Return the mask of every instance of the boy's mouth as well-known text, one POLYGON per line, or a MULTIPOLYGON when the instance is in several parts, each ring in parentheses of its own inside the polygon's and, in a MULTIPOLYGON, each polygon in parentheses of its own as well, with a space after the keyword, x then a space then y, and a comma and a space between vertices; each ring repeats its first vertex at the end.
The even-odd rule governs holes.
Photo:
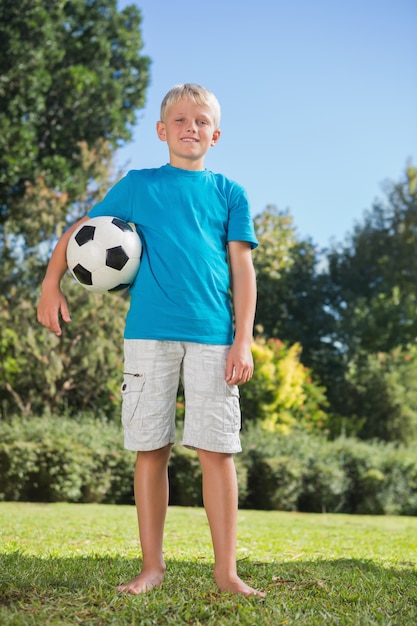
POLYGON ((181 139, 181 141, 186 142, 197 142, 199 141, 195 138, 187 137, 185 137, 181 139))

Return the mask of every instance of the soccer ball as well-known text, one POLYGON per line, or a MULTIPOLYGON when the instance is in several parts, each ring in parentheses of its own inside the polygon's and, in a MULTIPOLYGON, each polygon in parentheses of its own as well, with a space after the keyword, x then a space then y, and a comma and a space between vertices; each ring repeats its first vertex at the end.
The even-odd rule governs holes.
POLYGON ((67 261, 68 267, 75 279, 87 290, 98 293, 118 291, 128 288, 134 280, 139 268, 142 249, 141 241, 134 227, 119 218, 108 216, 93 217, 79 226, 71 236, 67 248, 67 261))

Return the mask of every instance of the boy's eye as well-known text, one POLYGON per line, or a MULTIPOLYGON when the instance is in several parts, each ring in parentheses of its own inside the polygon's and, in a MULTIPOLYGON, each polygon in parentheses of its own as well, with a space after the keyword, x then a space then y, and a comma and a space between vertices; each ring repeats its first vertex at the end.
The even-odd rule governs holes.
MULTIPOLYGON (((197 125, 208 125, 209 122, 206 120, 202 119, 200 120, 196 120, 197 125)), ((185 122, 185 118, 181 117, 177 118, 175 118, 175 122, 178 123, 183 123, 185 122)))

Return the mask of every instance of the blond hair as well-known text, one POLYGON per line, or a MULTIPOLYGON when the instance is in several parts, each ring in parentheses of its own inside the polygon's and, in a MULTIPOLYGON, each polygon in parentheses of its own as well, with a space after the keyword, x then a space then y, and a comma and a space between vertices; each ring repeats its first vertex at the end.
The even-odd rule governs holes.
POLYGON ((187 98, 191 100, 196 104, 209 107, 213 115, 214 125, 216 129, 219 127, 221 110, 220 109, 220 105, 215 95, 206 88, 196 84, 190 83, 183 84, 178 84, 171 88, 162 101, 160 112, 160 118, 162 122, 165 122, 166 111, 174 104, 183 98, 187 98))

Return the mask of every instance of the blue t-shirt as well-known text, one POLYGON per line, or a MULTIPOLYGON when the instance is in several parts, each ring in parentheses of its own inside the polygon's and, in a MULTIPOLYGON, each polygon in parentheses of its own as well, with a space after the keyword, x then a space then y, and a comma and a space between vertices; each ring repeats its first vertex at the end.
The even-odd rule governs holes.
POLYGON ((116 216, 135 224, 144 246, 138 275, 130 289, 131 299, 125 327, 125 339, 155 339, 227 345, 233 343, 233 329, 227 249, 227 243, 234 240, 247 241, 254 249, 257 244, 246 194, 243 188, 222 175, 207 171, 189 171, 167 165, 154 169, 132 170, 111 189, 103 200, 88 213, 89 217, 104 215, 116 216))

